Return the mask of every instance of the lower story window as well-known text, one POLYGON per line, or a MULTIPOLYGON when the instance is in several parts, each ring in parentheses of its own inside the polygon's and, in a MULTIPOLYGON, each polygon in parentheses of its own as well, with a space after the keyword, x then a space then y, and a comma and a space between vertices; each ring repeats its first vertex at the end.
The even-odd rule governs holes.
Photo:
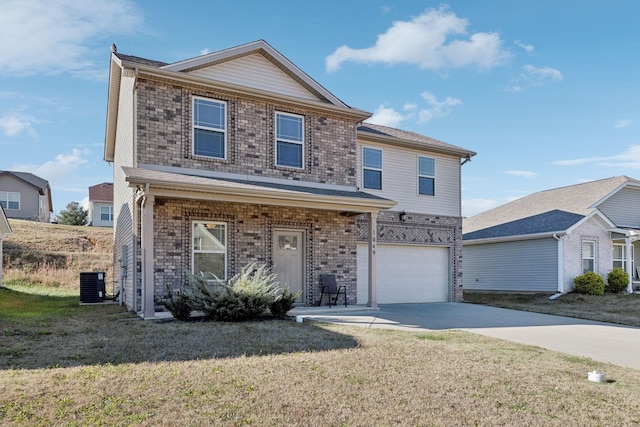
MULTIPOLYGON (((613 263, 612 268, 620 268, 626 271, 627 270, 626 247, 624 244, 613 244, 613 263)), ((631 246, 632 253, 631 257, 632 261, 634 258, 634 248, 635 247, 631 246)), ((632 262, 632 268, 633 266, 633 261, 632 262)))
POLYGON ((101 206, 100 209, 100 219, 103 221, 113 221, 113 207, 111 206, 101 206))
POLYGON ((595 245, 595 241, 587 240, 582 241, 582 265, 583 273, 591 271, 595 271, 595 252, 596 248, 595 245))
POLYGON ((226 224, 218 222, 194 222, 192 234, 193 236, 192 245, 193 273, 202 277, 213 280, 217 279, 222 280, 227 280, 226 260, 227 256, 227 247, 226 224))
POLYGON ((20 210, 20 192, 10 192, 0 191, 0 204, 4 209, 15 210, 20 210))

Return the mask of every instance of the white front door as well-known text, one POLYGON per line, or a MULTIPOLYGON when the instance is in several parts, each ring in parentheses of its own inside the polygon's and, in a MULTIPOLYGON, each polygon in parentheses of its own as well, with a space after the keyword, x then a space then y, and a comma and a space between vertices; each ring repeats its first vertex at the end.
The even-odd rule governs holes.
MULTIPOLYGON (((286 285, 292 293, 299 291, 304 289, 304 232, 296 230, 276 230, 274 234, 273 263, 273 267, 272 271, 278 276, 277 279, 283 287, 286 285)), ((303 299, 302 293, 300 297, 297 301, 301 303, 303 299)))

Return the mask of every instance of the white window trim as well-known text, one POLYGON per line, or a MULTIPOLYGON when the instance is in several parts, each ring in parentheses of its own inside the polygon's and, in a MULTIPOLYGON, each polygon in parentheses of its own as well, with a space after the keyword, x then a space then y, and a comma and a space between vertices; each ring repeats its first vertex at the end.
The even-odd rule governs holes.
POLYGON ((199 253, 217 253, 215 254, 224 253, 224 278, 218 278, 226 282, 228 274, 228 225, 226 222, 206 221, 192 221, 191 226, 191 240, 190 244, 191 248, 191 270, 192 274, 196 275, 195 268, 195 258, 194 254, 199 253), (193 245, 193 237, 194 229, 196 224, 219 225, 224 225, 224 238, 225 242, 224 247, 224 251, 204 251, 202 250, 196 251, 193 245))
MULTIPOLYGON (((627 270, 626 265, 627 267, 626 250, 626 244, 622 243, 614 243, 612 247, 620 247, 621 249, 622 258, 615 258, 615 250, 613 251, 612 262, 612 269, 614 262, 622 262, 622 269, 626 272, 627 270)), ((634 262, 633 262, 635 254, 634 253, 634 247, 632 244, 631 249, 631 270, 634 274, 634 262)))
POLYGON ((585 273, 584 268, 584 260, 593 260, 593 269, 592 271, 596 272, 597 270, 596 260, 597 256, 597 243, 595 240, 591 239, 582 239, 581 242, 581 269, 582 273, 585 273), (585 257, 583 247, 585 243, 591 243, 593 246, 593 257, 585 257))
POLYGON ((3 191, 2 193, 6 194, 6 199, 2 201, 4 201, 6 205, 5 211, 6 210, 20 210, 21 208, 21 193, 19 192, 3 191), (17 209, 11 208, 9 206, 9 202, 12 201, 16 201, 14 200, 10 200, 10 195, 17 195, 18 208, 17 209))
POLYGON ((280 111, 276 111, 274 114, 274 127, 275 131, 274 136, 274 164, 276 168, 290 169, 299 170, 305 170, 305 118, 303 115, 288 113, 280 111), (278 120, 277 120, 279 115, 283 116, 287 116, 299 118, 302 120, 302 141, 291 140, 284 138, 278 138, 278 130, 277 126, 278 120), (301 154, 301 167, 297 167, 285 165, 278 164, 278 141, 301 145, 302 149, 301 154))
POLYGON ((191 105, 191 151, 194 157, 219 160, 227 160, 228 156, 228 140, 227 136, 228 106, 227 102, 222 100, 193 95, 191 105), (199 125, 198 127, 195 123, 195 106, 196 100, 201 100, 211 102, 219 103, 224 105, 224 129, 217 129, 199 125), (223 134, 224 153, 224 157, 209 156, 195 153, 195 129, 201 129, 215 132, 219 132, 223 134))
POLYGON ((383 183, 383 179, 384 173, 383 174, 384 160, 384 153, 382 148, 369 146, 362 146, 361 155, 362 170, 361 171, 361 180, 362 188, 367 190, 378 191, 382 191, 384 187, 383 183), (364 161, 365 157, 364 153, 365 149, 370 149, 380 151, 381 161, 381 167, 379 168, 369 167, 365 166, 365 162, 364 161), (365 169, 376 171, 380 171, 380 189, 375 188, 371 188, 365 187, 365 180, 364 173, 365 169))
POLYGON ((416 188, 418 196, 429 197, 435 197, 436 193, 436 158, 428 156, 418 155, 417 158, 417 188, 416 188), (434 188, 433 195, 425 194, 420 194, 420 178, 433 178, 434 188), (434 175, 425 175, 420 173, 420 159, 422 158, 429 159, 433 159, 433 163, 434 175))
POLYGON ((100 220, 103 221, 113 221, 113 206, 108 206, 104 205, 106 206, 100 206, 100 220), (108 209, 108 211, 106 214, 108 215, 108 219, 106 219, 106 220, 102 218, 103 213, 102 210, 104 208, 108 209))

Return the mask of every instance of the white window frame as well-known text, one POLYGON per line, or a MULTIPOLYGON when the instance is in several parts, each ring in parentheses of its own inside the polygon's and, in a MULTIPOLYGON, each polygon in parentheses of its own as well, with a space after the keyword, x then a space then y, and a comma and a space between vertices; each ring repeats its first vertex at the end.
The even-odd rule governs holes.
POLYGON ((283 168, 301 170, 305 170, 305 117, 301 115, 276 111, 274 115, 274 127, 275 131, 274 146, 274 163, 276 167, 283 168), (278 120, 279 116, 286 116, 293 117, 301 120, 301 141, 285 138, 278 137, 278 120), (281 142, 292 144, 296 144, 301 146, 301 153, 300 166, 282 165, 278 163, 278 143, 281 142))
POLYGON ((106 206, 100 206, 100 220, 103 221, 113 221, 113 206, 108 206, 104 205, 106 206), (105 209, 109 210, 105 213, 103 213, 103 209, 105 209), (107 219, 104 218, 103 215, 107 215, 107 219))
POLYGON ((16 192, 0 191, 0 203, 2 203, 2 207, 6 210, 20 210, 21 200, 21 192, 16 192), (17 208, 10 207, 10 202, 17 202, 18 206, 17 208))
POLYGON ((583 274, 589 271, 596 272, 596 262, 597 252, 596 254, 597 248, 596 241, 591 239, 583 239, 581 243, 581 264, 582 262, 581 269, 583 274), (593 257, 585 257, 584 244, 591 244, 593 247, 593 257), (593 264, 593 270, 586 270, 584 264, 585 260, 591 260, 593 264))
POLYGON ((227 117, 228 106, 226 101, 216 99, 197 96, 192 96, 192 118, 191 122, 192 132, 192 141, 191 146, 193 155, 199 157, 210 159, 225 160, 227 159, 228 148, 227 125, 228 115, 227 117), (224 105, 223 129, 220 129, 203 125, 196 125, 196 105, 198 101, 202 101, 217 104, 224 105), (197 154, 195 145, 196 143, 196 129, 219 133, 223 134, 223 138, 224 152, 223 157, 213 156, 202 154, 197 154))
POLYGON ((191 228, 191 271, 194 275, 198 275, 199 273, 195 271, 195 254, 203 253, 218 254, 224 254, 224 277, 217 277, 221 280, 227 281, 228 269, 228 228, 227 223, 223 222, 207 221, 192 221, 191 228), (224 226, 224 250, 199 250, 194 247, 194 237, 195 227, 199 224, 203 224, 217 226, 224 226))
POLYGON ((417 194, 420 196, 435 197, 436 193, 435 189, 436 187, 436 160, 434 157, 417 155, 417 194), (433 161, 433 175, 421 174, 420 171, 420 158, 425 159, 429 159, 433 161), (433 179, 433 194, 424 194, 420 192, 420 179, 422 178, 433 179))
MULTIPOLYGON (((626 244, 618 243, 613 244, 612 268, 622 268, 626 272, 627 263, 626 254, 626 244), (616 257, 616 248, 620 248, 622 256, 622 258, 616 257), (620 265, 616 265, 617 262, 620 265)), ((631 245, 631 271, 633 272, 634 247, 635 246, 631 245)))
POLYGON ((362 188, 370 190, 382 191, 383 187, 383 170, 384 154, 382 149, 377 147, 366 146, 362 146, 361 154, 362 164, 362 170, 361 174, 362 188), (380 188, 371 188, 366 186, 365 175, 365 170, 375 171, 380 173, 380 188), (365 163, 365 150, 374 150, 380 152, 380 167, 366 166, 365 163))

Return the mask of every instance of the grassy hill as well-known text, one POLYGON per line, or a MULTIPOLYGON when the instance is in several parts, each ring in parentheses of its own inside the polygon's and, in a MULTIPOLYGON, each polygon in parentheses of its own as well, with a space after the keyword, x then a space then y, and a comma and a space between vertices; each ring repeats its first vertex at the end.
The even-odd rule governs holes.
POLYGON ((3 241, 3 283, 26 286, 38 286, 79 293, 79 273, 85 271, 102 271, 106 273, 106 291, 111 294, 113 280, 112 275, 113 258, 112 253, 113 229, 109 228, 40 223, 32 221, 8 219, 13 233, 3 241))

